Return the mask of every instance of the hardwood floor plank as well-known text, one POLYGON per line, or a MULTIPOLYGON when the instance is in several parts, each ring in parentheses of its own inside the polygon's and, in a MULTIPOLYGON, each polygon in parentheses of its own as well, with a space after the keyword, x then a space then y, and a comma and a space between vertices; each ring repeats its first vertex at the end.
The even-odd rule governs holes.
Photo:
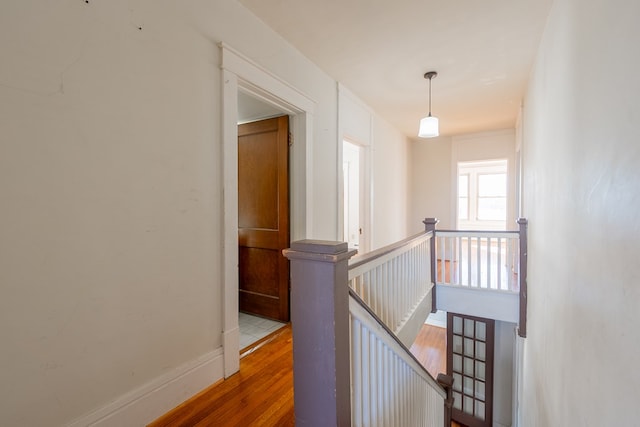
POLYGON ((420 330, 416 339, 410 348, 411 352, 435 379, 439 373, 446 373, 446 329, 432 325, 424 324, 420 330))
MULTIPOLYGON (((270 336, 257 350, 248 352, 240 361, 240 371, 226 380, 218 382, 151 423, 149 427, 202 427, 217 426, 228 427, 265 426, 294 427, 292 335, 291 326, 287 325, 270 336)), ((446 329, 424 324, 411 348, 412 352, 435 378, 439 372, 446 372, 446 329)))
POLYGON ((248 354, 240 360, 240 371, 223 381, 218 382, 151 423, 148 427, 215 426, 294 426, 292 337, 290 324, 272 334, 259 349, 248 354))

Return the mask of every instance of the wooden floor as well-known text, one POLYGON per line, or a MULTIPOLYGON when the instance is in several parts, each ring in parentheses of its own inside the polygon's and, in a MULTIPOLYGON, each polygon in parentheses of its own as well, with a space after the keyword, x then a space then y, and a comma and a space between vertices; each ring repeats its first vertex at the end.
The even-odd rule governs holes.
POLYGON ((151 427, 172 426, 236 426, 240 427, 253 426, 294 426, 293 395, 293 370, 291 325, 287 325, 267 338, 258 348, 252 351, 240 360, 240 371, 232 376, 215 384, 182 404, 149 425, 151 427))
POLYGON ((446 373, 446 329, 440 327, 424 324, 421 329, 413 344, 410 348, 411 352, 435 379, 439 373, 446 373))
MULTIPOLYGON (((150 424, 149 427, 200 426, 273 426, 283 427, 294 426, 292 338, 291 326, 287 325, 258 344, 258 348, 244 353, 240 361, 240 371, 229 378, 213 385, 150 424)), ((426 368, 434 378, 441 372, 446 372, 446 329, 425 324, 411 347, 411 351, 426 368)), ((456 423, 452 423, 452 427, 463 427, 456 423)))

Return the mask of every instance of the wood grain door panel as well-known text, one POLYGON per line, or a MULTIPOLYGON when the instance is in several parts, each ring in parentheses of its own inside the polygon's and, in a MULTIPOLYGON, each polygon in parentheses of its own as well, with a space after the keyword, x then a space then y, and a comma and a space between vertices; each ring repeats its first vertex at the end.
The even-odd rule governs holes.
POLYGON ((282 250, 289 246, 289 231, 288 116, 239 125, 238 130, 238 203, 239 285, 239 310, 282 321, 289 321, 289 262, 282 254, 282 250))

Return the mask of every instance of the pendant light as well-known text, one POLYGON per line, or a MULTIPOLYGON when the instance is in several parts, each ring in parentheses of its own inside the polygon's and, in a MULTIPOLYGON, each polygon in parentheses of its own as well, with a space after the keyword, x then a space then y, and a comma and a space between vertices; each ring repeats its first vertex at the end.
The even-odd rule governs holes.
POLYGON ((424 74, 424 78, 429 80, 429 111, 428 116, 421 119, 420 124, 418 136, 422 138, 426 138, 437 137, 439 134, 438 118, 431 115, 431 80, 437 76, 437 71, 431 71, 424 74))

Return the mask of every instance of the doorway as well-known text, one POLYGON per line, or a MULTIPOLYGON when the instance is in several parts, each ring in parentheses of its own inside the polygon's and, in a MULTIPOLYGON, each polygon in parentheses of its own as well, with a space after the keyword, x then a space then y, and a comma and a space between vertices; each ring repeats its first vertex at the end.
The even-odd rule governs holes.
POLYGON ((277 76, 273 75, 224 43, 220 43, 220 49, 222 60, 221 68, 222 104, 222 130, 223 218, 221 226, 223 235, 224 257, 221 274, 222 290, 222 336, 224 376, 228 377, 239 371, 240 351, 239 310, 238 207, 238 148, 237 144, 238 106, 240 94, 245 93, 275 108, 290 117, 290 126, 294 139, 290 152, 290 240, 300 240, 312 234, 313 196, 311 161, 311 149, 313 137, 313 118, 315 110, 315 102, 277 76))
POLYGON ((447 312, 447 375, 453 376, 453 401, 452 419, 469 427, 491 427, 493 423, 493 376, 494 358, 495 324, 494 320, 447 312))
POLYGON ((281 252, 289 246, 289 117, 285 116, 242 124, 238 126, 238 215, 239 287, 239 310, 243 312, 284 322, 289 321, 289 262, 281 252))
POLYGON ((361 222, 361 211, 360 207, 361 203, 361 147, 346 140, 343 143, 343 187, 344 225, 343 240, 347 242, 349 247, 359 249, 360 245, 362 231, 361 222))

